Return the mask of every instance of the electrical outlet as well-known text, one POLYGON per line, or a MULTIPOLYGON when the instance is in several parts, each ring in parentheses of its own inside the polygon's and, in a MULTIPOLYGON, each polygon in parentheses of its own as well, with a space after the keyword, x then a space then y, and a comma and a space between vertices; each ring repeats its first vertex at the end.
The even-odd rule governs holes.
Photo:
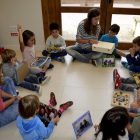
POLYGON ((17 27, 15 26, 9 26, 10 33, 11 32, 17 32, 17 27))

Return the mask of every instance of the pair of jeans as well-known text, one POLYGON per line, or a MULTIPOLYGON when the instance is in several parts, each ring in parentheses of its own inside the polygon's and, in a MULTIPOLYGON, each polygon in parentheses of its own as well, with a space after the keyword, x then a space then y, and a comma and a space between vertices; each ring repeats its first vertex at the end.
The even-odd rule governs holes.
POLYGON ((75 45, 71 46, 70 46, 66 48, 67 53, 73 57, 78 59, 80 61, 84 63, 89 63, 89 60, 92 59, 98 59, 102 57, 103 53, 92 51, 92 48, 89 48, 83 49, 79 46, 75 45))
POLYGON ((26 89, 28 89, 33 91, 36 91, 37 86, 35 85, 34 84, 40 84, 41 83, 41 81, 39 81, 37 77, 32 77, 32 76, 29 76, 25 78, 19 85, 17 85, 17 83, 15 79, 13 79, 14 83, 16 86, 20 86, 26 89), (34 83, 34 84, 33 84, 34 83))
MULTIPOLYGON (((138 114, 137 113, 139 112, 137 110, 133 109, 132 108, 129 112, 138 114)), ((129 132, 129 140, 133 140, 134 136, 134 134, 130 134, 129 132)), ((132 117, 130 117, 130 125, 132 125, 134 118, 132 117)))
POLYGON ((55 55, 57 57, 62 57, 67 55, 67 53, 65 49, 63 49, 62 52, 58 53, 51 53, 51 54, 47 52, 49 51, 44 50, 42 53, 43 56, 48 56, 46 55, 50 54, 51 59, 54 59, 55 55))
POLYGON ((120 80, 121 82, 121 86, 119 88, 120 90, 129 91, 133 91, 136 87, 137 89, 137 86, 134 78, 132 77, 126 78, 122 78, 121 76, 120 80), (134 85, 128 85, 130 84, 136 84, 134 85))
MULTIPOLYGON (((132 61, 131 55, 129 54, 127 54, 126 57, 128 64, 129 66, 130 64, 129 70, 135 72, 140 72, 140 63, 139 66, 135 66, 132 61)), ((136 61, 138 60, 136 59, 135 57, 136 61)))
MULTIPOLYGON (((0 112, 0 127, 2 127, 8 124, 17 119, 18 113, 18 102, 20 101, 14 101, 16 102, 12 102, 14 103, 12 104, 7 108, 0 112)), ((5 84, 1 85, 1 87, 2 91, 3 91, 11 95, 17 95, 16 92, 15 86, 12 79, 9 77, 4 77, 5 84)), ((6 99, 3 99, 3 101, 6 101, 6 99)))

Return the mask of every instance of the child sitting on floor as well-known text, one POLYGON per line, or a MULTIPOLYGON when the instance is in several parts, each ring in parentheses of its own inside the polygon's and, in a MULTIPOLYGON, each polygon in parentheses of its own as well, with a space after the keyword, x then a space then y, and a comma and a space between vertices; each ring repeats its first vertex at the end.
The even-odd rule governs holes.
POLYGON ((96 125, 94 126, 96 131, 96 132, 95 136, 97 137, 96 140, 128 140, 128 132, 126 128, 129 122, 129 116, 127 110, 123 107, 115 107, 113 108, 108 110, 104 115, 99 125, 100 126, 96 125))
POLYGON ((59 30, 59 25, 56 23, 51 23, 49 28, 51 33, 51 35, 47 38, 46 45, 46 50, 45 50, 41 53, 45 56, 47 56, 51 50, 56 50, 59 52, 55 53, 51 53, 50 55, 51 59, 55 59, 59 61, 64 63, 65 61, 64 56, 68 55, 67 54, 66 49, 65 51, 66 45, 64 38, 59 34, 60 28, 59 30))
POLYGON ((133 48, 130 48, 129 51, 131 53, 126 55, 127 62, 123 61, 121 62, 123 66, 130 70, 130 71, 135 72, 140 72, 140 36, 136 37, 133 41, 133 48))
POLYGON ((111 25, 111 27, 109 29, 109 33, 102 36, 100 40, 99 41, 107 42, 114 43, 115 43, 115 48, 112 54, 117 58, 122 58, 120 56, 126 57, 126 54, 116 48, 117 46, 118 48, 118 38, 116 36, 118 33, 120 29, 120 26, 116 24, 115 24, 111 25))
MULTIPOLYGON (((28 30, 25 30, 22 34, 22 29, 20 25, 18 25, 17 28, 19 32, 19 39, 20 49, 22 53, 23 59, 26 59, 28 63, 29 69, 29 73, 37 76, 38 77, 44 77, 45 75, 46 70, 49 69, 53 68, 54 67, 51 63, 50 65, 51 60, 50 56, 46 63, 41 67, 43 68, 36 67, 32 67, 31 64, 36 60, 35 51, 35 34, 32 32, 28 30)), ((47 77, 51 79, 51 76, 47 77)))
MULTIPOLYGON (((51 134, 53 130, 54 126, 55 123, 59 121, 59 119, 64 111, 65 110, 69 107, 73 105, 73 103, 74 102, 70 101, 64 104, 61 104, 57 114, 59 114, 58 115, 52 118, 50 123, 49 123, 48 127, 45 127, 45 126, 41 120, 40 120, 36 114, 39 110, 39 107, 40 105, 38 97, 34 95, 29 95, 22 98, 19 103, 19 115, 17 119, 17 126, 19 129, 21 135, 23 139, 30 140, 32 139, 37 140, 43 140, 44 138, 48 138, 51 134)), ((56 102, 54 93, 51 93, 51 97, 49 106, 52 107, 56 105, 56 102)))
MULTIPOLYGON (((33 91, 37 91, 41 96, 42 92, 41 86, 39 86, 33 85, 36 84, 42 84, 42 85, 46 84, 49 80, 51 78, 45 77, 33 77, 29 76, 26 78, 18 85, 17 84, 15 77, 15 67, 17 67, 20 63, 21 62, 17 61, 16 54, 14 50, 9 49, 5 49, 2 53, 3 67, 2 66, 4 78, 6 76, 9 76, 13 80, 15 85, 17 86, 21 86, 22 87, 33 91), (33 82, 34 84, 32 84, 33 82)), ((27 59, 22 60, 26 63, 27 63, 26 60, 27 59)))

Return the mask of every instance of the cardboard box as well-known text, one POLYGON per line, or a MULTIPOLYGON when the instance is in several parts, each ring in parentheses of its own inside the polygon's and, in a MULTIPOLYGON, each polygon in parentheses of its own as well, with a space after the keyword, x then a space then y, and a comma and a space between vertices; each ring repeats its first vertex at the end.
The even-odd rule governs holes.
POLYGON ((99 41, 99 43, 97 44, 93 44, 92 46, 92 50, 97 52, 101 52, 109 54, 113 54, 112 53, 115 47, 115 43, 112 43, 99 41))
POLYGON ((28 63, 26 62, 27 63, 23 62, 15 68, 15 73, 17 85, 19 85, 29 74, 28 63))

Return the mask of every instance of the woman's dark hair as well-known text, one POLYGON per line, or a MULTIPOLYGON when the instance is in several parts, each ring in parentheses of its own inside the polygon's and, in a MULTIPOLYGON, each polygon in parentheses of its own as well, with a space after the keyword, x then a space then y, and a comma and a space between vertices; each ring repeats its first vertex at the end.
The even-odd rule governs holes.
POLYGON ((99 125, 99 131, 94 135, 96 136, 101 132, 103 132, 103 139, 101 140, 107 140, 111 138, 113 140, 119 140, 118 135, 120 136, 124 136, 125 134, 125 129, 129 121, 129 116, 127 110, 123 107, 115 107, 111 109, 106 112, 103 117, 100 124, 99 125))
MULTIPOLYGON (((22 33, 24 45, 27 46, 27 42, 32 36, 36 36, 35 35, 32 31, 28 30, 26 30, 22 33)), ((35 42, 36 44, 36 39, 35 42)))
POLYGON ((56 23, 51 23, 49 27, 50 31, 54 30, 58 30, 59 32, 59 25, 56 23))
POLYGON ((93 9, 89 9, 91 10, 89 11, 86 19, 84 19, 84 28, 88 35, 91 35, 91 29, 92 31, 92 32, 95 36, 98 28, 98 25, 94 26, 94 24, 93 26, 91 22, 92 18, 96 17, 102 14, 101 13, 99 10, 100 9, 94 8, 93 9))

